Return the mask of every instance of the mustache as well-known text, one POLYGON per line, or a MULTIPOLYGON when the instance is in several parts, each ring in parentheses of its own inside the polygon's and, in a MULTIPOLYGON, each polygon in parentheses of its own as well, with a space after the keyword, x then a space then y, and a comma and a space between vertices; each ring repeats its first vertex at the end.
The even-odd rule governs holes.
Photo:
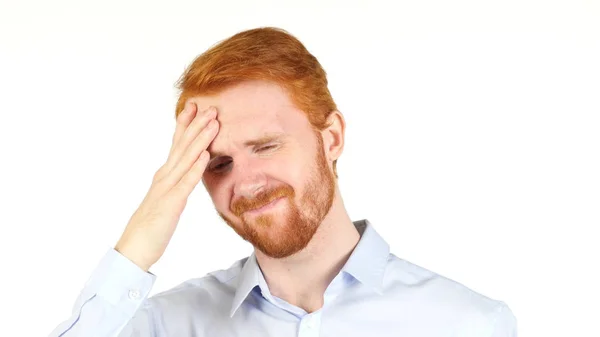
POLYGON ((241 198, 237 200, 233 203, 231 207, 231 211, 237 216, 241 216, 244 212, 262 207, 268 204, 274 200, 285 197, 293 198, 295 194, 293 189, 288 185, 282 186, 269 191, 265 191, 260 193, 251 199, 245 198, 241 198))

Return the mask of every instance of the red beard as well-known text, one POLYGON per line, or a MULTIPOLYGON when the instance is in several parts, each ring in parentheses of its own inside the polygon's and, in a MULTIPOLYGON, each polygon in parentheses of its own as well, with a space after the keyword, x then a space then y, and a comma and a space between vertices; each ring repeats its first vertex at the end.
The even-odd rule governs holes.
POLYGON ((231 211, 242 221, 240 226, 220 212, 221 218, 243 238, 267 256, 274 258, 284 258, 299 252, 307 246, 332 206, 335 192, 335 178, 328 165, 324 153, 322 138, 317 134, 318 145, 317 152, 312 171, 298 207, 295 201, 295 193, 292 187, 288 185, 281 186, 270 191, 264 191, 252 199, 241 198, 232 204, 231 211), (284 198, 278 201, 277 209, 270 210, 252 217, 252 221, 243 212, 259 208, 280 197, 284 198))

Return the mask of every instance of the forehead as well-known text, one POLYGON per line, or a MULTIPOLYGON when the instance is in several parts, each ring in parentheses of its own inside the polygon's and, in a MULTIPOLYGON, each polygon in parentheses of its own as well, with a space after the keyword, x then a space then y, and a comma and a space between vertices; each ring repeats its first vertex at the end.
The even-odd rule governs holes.
POLYGON ((211 153, 215 151, 222 152, 231 151, 235 148, 240 147, 245 142, 257 139, 267 134, 282 133, 298 139, 304 133, 310 130, 310 124, 304 112, 295 107, 285 90, 277 84, 261 81, 249 81, 237 85, 211 96, 200 96, 190 99, 198 105, 198 110, 202 111, 211 106, 217 107, 217 118, 220 124, 219 132, 207 150, 211 153))

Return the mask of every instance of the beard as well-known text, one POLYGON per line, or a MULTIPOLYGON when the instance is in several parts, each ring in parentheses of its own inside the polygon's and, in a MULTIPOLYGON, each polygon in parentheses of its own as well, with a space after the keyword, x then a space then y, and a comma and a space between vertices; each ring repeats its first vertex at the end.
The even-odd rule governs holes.
POLYGON ((322 137, 317 132, 316 136, 318 145, 315 159, 299 205, 296 204, 296 195, 294 189, 288 185, 284 185, 269 191, 263 191, 252 199, 241 198, 232 204, 231 210, 241 221, 240 226, 222 213, 218 212, 221 218, 241 237, 250 243, 264 254, 273 258, 284 258, 292 255, 304 249, 309 243, 332 206, 335 192, 335 178, 328 165, 324 153, 322 137), (250 219, 245 216, 244 212, 262 207, 279 198, 283 198, 277 202, 286 204, 277 206, 281 210, 269 210, 250 219))

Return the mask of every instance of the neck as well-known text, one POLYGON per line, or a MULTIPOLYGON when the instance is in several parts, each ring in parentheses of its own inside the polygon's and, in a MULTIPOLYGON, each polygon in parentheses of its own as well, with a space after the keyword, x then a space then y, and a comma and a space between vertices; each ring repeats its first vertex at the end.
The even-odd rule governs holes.
POLYGON ((305 249, 289 257, 281 259, 275 259, 262 254, 259 250, 255 250, 255 254, 271 293, 293 305, 302 308, 309 313, 322 308, 324 292, 328 286, 345 264, 359 240, 360 236, 346 211, 337 186, 333 204, 329 212, 320 225, 312 239, 305 249))

